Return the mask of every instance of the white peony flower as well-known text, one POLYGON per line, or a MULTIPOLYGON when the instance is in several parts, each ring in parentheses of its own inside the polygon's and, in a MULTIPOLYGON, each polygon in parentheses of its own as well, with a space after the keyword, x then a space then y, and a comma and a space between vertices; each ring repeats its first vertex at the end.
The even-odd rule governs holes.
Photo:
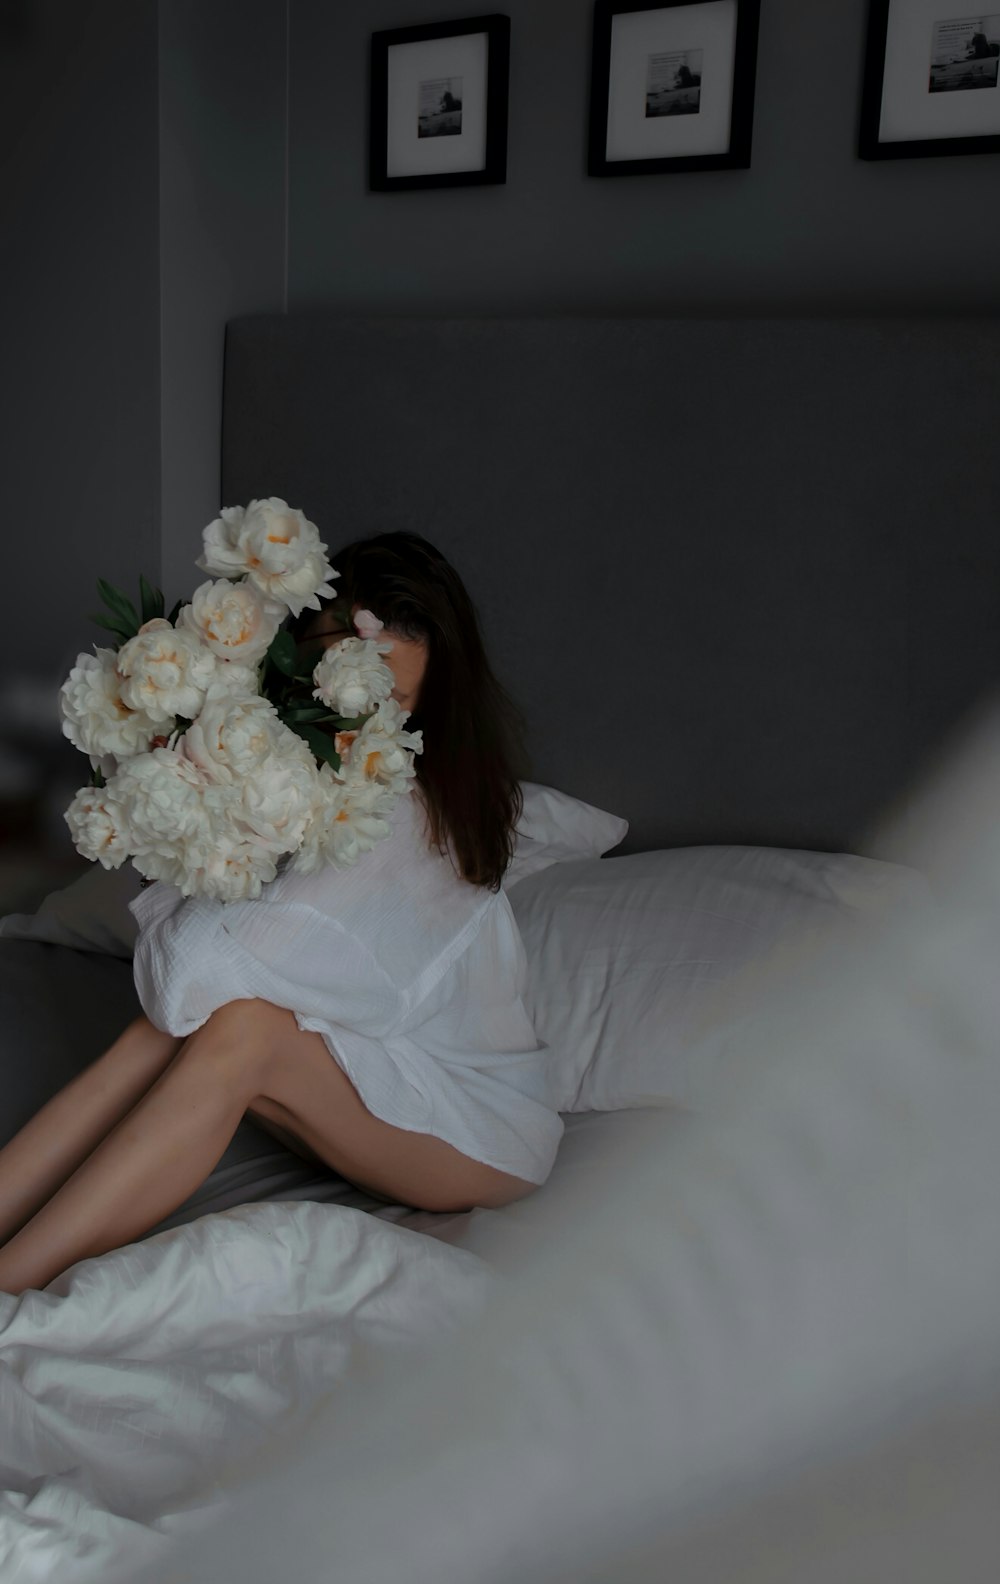
POLYGON ((377 703, 388 698, 394 684, 393 672, 377 658, 382 654, 391 652, 392 643, 378 644, 373 639, 347 638, 330 645, 313 671, 314 690, 313 697, 328 705, 332 712, 350 718, 373 710, 377 703))
POLYGON ((237 507, 224 508, 220 517, 209 523, 203 531, 204 552, 195 564, 211 574, 231 578, 245 577, 269 599, 286 606, 297 617, 305 607, 320 611, 320 598, 333 598, 335 591, 330 580, 338 575, 330 564, 316 526, 298 509, 292 508, 280 497, 252 500, 247 508, 237 507))
POLYGON ((262 887, 275 877, 277 867, 272 853, 258 847, 223 822, 214 830, 212 846, 193 845, 179 849, 173 856, 159 852, 143 854, 132 859, 134 867, 149 879, 163 880, 176 886, 184 896, 206 896, 222 901, 241 900, 260 897, 262 887))
POLYGON ((276 854, 230 829, 220 832, 217 843, 212 852, 200 855, 197 865, 190 861, 190 855, 185 854, 178 883, 183 895, 204 895, 223 901, 258 899, 264 886, 276 877, 277 869, 276 854))
POLYGON ((231 854, 219 861, 217 867, 210 867, 203 871, 200 880, 199 892, 226 901, 259 899, 264 886, 275 878, 277 871, 272 855, 245 846, 240 852, 231 854))
POLYGON ((258 767, 252 777, 243 782, 237 818, 239 826, 260 846, 277 855, 294 852, 299 848, 305 834, 325 800, 319 770, 308 747, 291 731, 287 734, 299 744, 301 754, 284 750, 258 767))
MULTIPOLYGON (((65 816, 79 852, 111 869, 130 859, 139 874, 177 886, 183 895, 229 900, 256 899, 286 863, 307 874, 324 864, 346 868, 391 831, 390 818, 397 796, 410 792, 423 735, 402 730, 409 716, 391 697, 395 677, 381 658, 393 651, 380 619, 367 609, 354 612, 353 631, 328 650, 313 672, 314 697, 337 717, 371 717, 335 737, 341 768, 318 763, 307 743, 280 719, 276 706, 261 691, 262 662, 289 609, 296 615, 334 596, 332 569, 315 525, 281 499, 274 497, 226 510, 203 532, 204 554, 198 564, 212 575, 180 610, 176 626, 161 617, 148 621, 120 649, 79 656, 59 695, 63 732, 101 771, 105 785, 80 789, 65 816)), ((284 683, 276 696, 302 702, 284 683)))
POLYGON ((297 873, 313 873, 324 865, 323 839, 328 812, 343 796, 342 786, 327 763, 323 763, 317 769, 318 795, 310 819, 304 828, 299 846, 288 866, 297 873))
POLYGON ((336 777, 329 766, 324 764, 319 771, 324 797, 303 837, 302 843, 289 867, 297 872, 312 873, 324 862, 341 868, 350 866, 379 840, 392 833, 386 816, 390 813, 394 799, 387 789, 376 783, 348 787, 336 777))
POLYGON ((109 788, 84 787, 77 792, 64 815, 76 848, 87 860, 99 862, 106 870, 118 869, 130 855, 132 836, 126 811, 109 788))
POLYGON ((106 755, 124 759, 146 751, 160 727, 142 708, 133 708, 122 697, 122 680, 116 668, 116 656, 114 650, 97 648, 95 655, 81 653, 60 690, 60 707, 63 734, 79 749, 90 756, 93 766, 103 765, 106 755))
POLYGON ((133 866, 143 877, 153 881, 161 880, 179 888, 185 871, 179 853, 169 853, 165 851, 150 851, 133 855, 133 866))
POLYGON ((239 789, 211 781, 173 745, 128 763, 120 777, 118 791, 130 809, 135 847, 134 867, 148 878, 166 880, 179 888, 184 896, 203 895, 225 900, 260 894, 260 887, 276 874, 275 858, 241 827, 239 819, 239 789))
MULTIPOLYGON (((409 715, 395 700, 389 699, 378 705, 376 710, 353 737, 342 760, 341 777, 351 786, 375 782, 387 788, 396 795, 409 791, 409 783, 415 776, 414 754, 422 751, 422 731, 406 732, 402 728, 409 715)), ((338 733, 338 740, 349 735, 338 733)))
POLYGON ((281 722, 273 705, 261 695, 234 695, 212 688, 198 716, 187 729, 180 741, 179 750, 208 780, 219 783, 233 783, 255 775, 261 766, 273 757, 288 753, 297 757, 306 744, 281 722))
POLYGON ((210 852, 215 839, 215 829, 225 818, 227 801, 224 789, 214 787, 198 767, 174 746, 165 746, 126 761, 107 788, 128 810, 136 855, 158 852, 167 857, 176 857, 183 848, 191 847, 210 852))
POLYGON ((209 694, 217 694, 223 692, 245 696, 256 696, 259 692, 259 679, 256 667, 242 664, 236 661, 227 661, 219 659, 209 690, 209 694))
MULTIPOLYGON (((147 881, 163 881, 167 885, 176 885, 177 890, 181 890, 181 882, 184 877, 184 865, 181 861, 181 852, 154 852, 136 852, 132 856, 132 865, 137 874, 142 874, 147 881)), ((194 893, 187 890, 184 897, 189 897, 194 893)))
POLYGON ((287 613, 287 607, 268 599, 252 584, 246 581, 235 583, 224 579, 202 583, 178 614, 177 627, 192 633, 221 660, 256 667, 263 658, 287 613))
POLYGON ((142 625, 137 635, 123 644, 117 655, 117 669, 122 678, 121 691, 124 702, 131 708, 144 710, 150 719, 159 722, 172 721, 176 715, 191 719, 198 715, 216 671, 216 657, 193 633, 175 628, 164 618, 156 618, 142 625))

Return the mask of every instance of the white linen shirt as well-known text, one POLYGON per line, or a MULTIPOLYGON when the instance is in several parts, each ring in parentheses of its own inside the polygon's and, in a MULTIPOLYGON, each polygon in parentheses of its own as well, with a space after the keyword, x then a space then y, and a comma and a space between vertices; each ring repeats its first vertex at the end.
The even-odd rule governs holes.
POLYGON ((439 1137, 474 1159, 537 1184, 546 1181, 564 1128, 547 1099, 546 1056, 523 1003, 527 959, 507 895, 470 885, 428 841, 425 808, 415 788, 397 799, 389 817, 392 831, 346 870, 326 866, 309 876, 287 870, 264 888, 260 899, 234 902, 182 897, 178 887, 156 881, 129 905, 139 927, 134 956, 134 981, 144 1012, 158 1029, 185 1038, 203 1025, 217 1008, 234 999, 259 998, 292 1011, 299 1029, 319 1032, 370 1112, 394 1126, 439 1137))

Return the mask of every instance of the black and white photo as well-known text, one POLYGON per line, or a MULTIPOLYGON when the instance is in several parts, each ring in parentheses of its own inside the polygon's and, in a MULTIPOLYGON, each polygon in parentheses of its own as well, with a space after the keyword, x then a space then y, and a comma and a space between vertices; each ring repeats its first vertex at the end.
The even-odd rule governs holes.
POLYGON ((505 15, 490 15, 376 32, 371 35, 369 138, 369 185, 372 190, 386 191, 478 184, 498 184, 506 181, 506 157, 510 19, 505 15))
POLYGON ((460 135, 462 128, 462 77, 447 78, 420 82, 419 90, 418 137, 460 135))
POLYGON ((667 173, 750 166, 759 0, 683 0, 669 5, 646 7, 596 0, 593 23, 588 169, 590 176, 667 173))
POLYGON ((650 55, 648 62, 645 115, 649 117, 699 113, 700 105, 703 51, 699 49, 684 50, 650 55))
POLYGON ((864 160, 1000 152, 1000 11, 948 13, 948 0, 870 0, 858 153, 864 160))
POLYGON ((929 89, 931 93, 997 88, 1000 57, 1000 13, 961 19, 935 22, 933 30, 929 89))

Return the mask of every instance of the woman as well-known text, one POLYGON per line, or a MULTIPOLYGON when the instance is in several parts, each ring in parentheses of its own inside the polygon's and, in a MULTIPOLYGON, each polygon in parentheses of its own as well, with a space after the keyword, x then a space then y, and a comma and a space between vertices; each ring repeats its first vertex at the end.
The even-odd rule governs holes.
MULTIPOLYGON (((0 1292, 40 1288, 77 1261, 135 1241, 178 1207, 212 1172, 244 1115, 378 1197, 439 1211, 506 1205, 547 1179, 563 1124, 546 1099, 544 1057, 522 1003, 524 951, 500 882, 513 851, 513 828, 520 811, 518 713, 489 668, 473 606, 458 575, 434 547, 416 533, 388 533, 350 545, 336 557, 337 603, 381 618, 396 698, 424 738, 412 790, 393 805, 390 833, 347 870, 280 874, 256 901, 223 903, 156 882, 131 905, 140 927, 133 970, 143 1012, 105 1053, 46 1104, 0 1153, 0 1292)), ((290 627, 297 641, 328 645, 347 635, 328 606, 303 613, 290 627)))

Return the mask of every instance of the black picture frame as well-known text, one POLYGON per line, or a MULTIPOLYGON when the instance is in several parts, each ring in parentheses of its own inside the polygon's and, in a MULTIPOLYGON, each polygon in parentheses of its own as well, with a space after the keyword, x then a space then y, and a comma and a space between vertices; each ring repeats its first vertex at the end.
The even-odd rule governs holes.
MULTIPOLYGON (((492 14, 463 19, 380 31, 370 35, 369 188, 381 192, 501 183, 506 182, 510 35, 510 17, 503 14, 492 14), (465 122, 475 123, 476 133, 472 155, 476 166, 450 169, 442 166, 451 148, 438 136, 422 150, 421 143, 432 136, 425 128, 435 117, 421 113, 415 101, 404 117, 400 105, 390 98, 394 66, 403 77, 417 70, 432 70, 432 77, 416 83, 421 92, 434 88, 434 49, 413 53, 411 46, 441 44, 442 71, 462 40, 471 47, 485 34, 485 84, 467 106, 464 95, 457 108, 460 133, 464 134, 465 122), (415 168, 404 171, 400 167, 427 165, 433 160, 437 168, 415 168)), ((454 108, 438 111, 439 123, 454 122, 454 108)), ((469 149, 455 150, 467 162, 469 149)), ((455 81, 446 75, 440 81, 455 81)))
MULTIPOLYGON (((660 6, 622 4, 615 0, 594 0, 587 171, 591 177, 685 172, 750 167, 760 0, 718 0, 720 19, 736 12, 732 27, 732 84, 729 99, 728 142, 723 149, 680 151, 609 157, 608 146, 614 93, 612 45, 615 18, 630 13, 661 14, 665 25, 684 20, 667 14, 680 13, 695 5, 709 11, 713 0, 677 0, 672 4, 660 6)), ((655 102, 663 103, 672 92, 681 93, 683 89, 662 89, 653 94, 647 82, 643 120, 672 118, 675 111, 649 108, 655 102)), ((697 77, 697 114, 701 109, 701 77, 697 77)), ((669 130, 656 128, 665 144, 671 136, 669 130)), ((684 50, 686 56, 702 55, 702 51, 684 50)), ((693 93, 694 76, 689 69, 692 86, 686 92, 693 93)), ((684 132, 687 144, 692 143, 691 133, 684 132)))
MULTIPOLYGON (((911 97, 919 87, 926 97, 924 116, 927 132, 934 133, 931 111, 949 114, 953 125, 966 111, 981 115, 982 102, 977 95, 963 103, 950 95, 939 105, 933 101, 934 67, 931 54, 937 34, 927 33, 926 66, 915 49, 907 50, 907 28, 927 28, 932 16, 922 0, 869 0, 869 8, 858 147, 859 158, 873 160, 1000 152, 1000 81, 989 91, 995 95, 995 130, 960 132, 947 135, 885 135, 883 109, 894 117, 905 104, 907 87, 911 97), (903 50, 912 60, 900 56, 903 50)), ((960 27, 963 18, 933 16, 933 28, 960 27)), ((917 126, 922 116, 918 105, 907 112, 917 126)), ((992 73, 1000 74, 999 54, 992 73)), ((995 15, 1000 19, 1000 0, 995 15)))

